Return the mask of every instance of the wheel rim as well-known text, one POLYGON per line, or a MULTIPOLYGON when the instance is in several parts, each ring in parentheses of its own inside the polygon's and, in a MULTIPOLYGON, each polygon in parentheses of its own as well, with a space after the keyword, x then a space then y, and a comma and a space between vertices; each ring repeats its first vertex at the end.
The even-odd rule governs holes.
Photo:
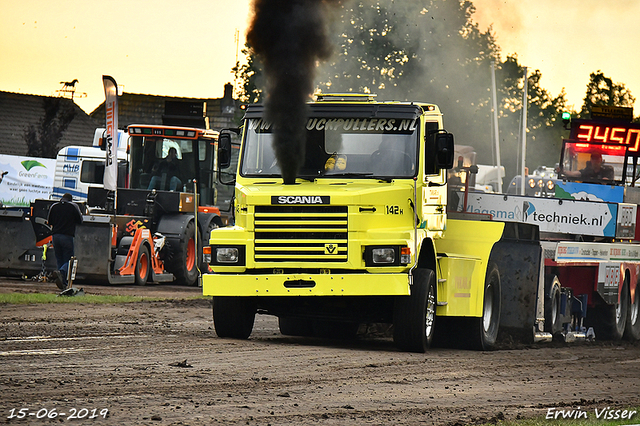
POLYGON ((483 328, 486 333, 491 327, 493 312, 493 285, 489 283, 485 291, 483 307, 483 328))
POLYGON ((149 260, 146 253, 142 253, 139 260, 139 275, 141 279, 146 280, 148 272, 149 267, 148 260, 149 260))
POLYGON ((426 313, 425 334, 428 338, 431 334, 433 327, 435 315, 435 296, 433 292, 433 287, 430 287, 430 291, 427 298, 426 313))
POLYGON ((186 266, 189 271, 193 269, 195 262, 195 242, 193 238, 191 238, 188 242, 187 247, 186 266))

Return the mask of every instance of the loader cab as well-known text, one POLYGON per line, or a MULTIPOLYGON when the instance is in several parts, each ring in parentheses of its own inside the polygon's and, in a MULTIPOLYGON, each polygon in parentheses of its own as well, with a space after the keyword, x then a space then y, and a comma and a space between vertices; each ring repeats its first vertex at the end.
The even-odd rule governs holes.
POLYGON ((183 192, 194 192, 196 184, 199 195, 200 205, 218 206, 223 210, 230 201, 230 196, 226 195, 219 197, 219 191, 224 192, 224 185, 217 185, 217 177, 216 150, 218 138, 218 131, 190 128, 169 126, 129 125, 128 130, 130 137, 129 145, 130 153, 130 187, 134 189, 183 192))

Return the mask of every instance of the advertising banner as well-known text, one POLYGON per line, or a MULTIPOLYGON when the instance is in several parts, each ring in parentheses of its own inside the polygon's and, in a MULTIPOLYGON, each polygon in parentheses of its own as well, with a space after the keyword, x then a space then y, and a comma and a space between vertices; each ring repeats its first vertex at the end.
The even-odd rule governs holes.
POLYGON ((4 206, 17 207, 29 207, 31 202, 37 199, 48 199, 53 190, 54 179, 56 160, 54 159, 5 155, 0 155, 0 201, 4 206))
POLYGON ((113 191, 117 190, 117 165, 116 146, 118 126, 117 83, 111 76, 103 76, 103 83, 105 92, 106 130, 106 159, 104 175, 104 188, 113 191))
POLYGON ((495 220, 522 222, 538 225, 541 232, 566 233, 571 234, 597 236, 615 237, 617 213, 617 204, 550 198, 541 198, 470 192, 468 195, 467 212, 491 214, 495 220))

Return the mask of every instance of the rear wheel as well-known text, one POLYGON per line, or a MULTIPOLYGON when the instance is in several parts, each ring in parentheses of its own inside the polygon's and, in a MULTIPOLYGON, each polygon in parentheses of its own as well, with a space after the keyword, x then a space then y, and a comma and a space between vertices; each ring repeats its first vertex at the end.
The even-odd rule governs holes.
POLYGON ((474 318, 472 321, 471 334, 471 342, 474 349, 481 350, 490 350, 495 348, 498 334, 501 309, 501 293, 500 276, 498 268, 495 263, 490 263, 487 269, 487 273, 485 281, 484 290, 483 315, 479 318, 474 318))
POLYGON ((179 245, 173 253, 173 257, 171 261, 171 272, 176 276, 176 284, 193 286, 197 284, 198 270, 196 263, 198 256, 195 241, 195 233, 196 231, 194 222, 190 221, 182 231, 179 245))
POLYGON ((640 340, 640 292, 639 294, 640 286, 636 283, 636 288, 634 296, 634 300, 632 304, 629 295, 629 308, 626 322, 625 329, 624 337, 629 340, 634 341, 640 340))
POLYGON ((213 318, 215 330, 217 335, 222 338, 226 338, 247 339, 251 334, 255 319, 256 309, 256 303, 252 298, 246 297, 228 297, 213 297, 213 318))
POLYGON ((435 313, 436 305, 436 294, 435 275, 434 270, 418 268, 413 271, 413 283, 410 296, 398 296, 395 301, 393 318, 394 330, 393 339, 398 348, 405 351, 423 353, 430 347, 433 339, 436 317, 435 313))
POLYGON ((135 283, 138 285, 143 286, 147 284, 151 268, 150 263, 150 259, 149 250, 146 245, 142 245, 138 251, 137 261, 135 267, 135 283))

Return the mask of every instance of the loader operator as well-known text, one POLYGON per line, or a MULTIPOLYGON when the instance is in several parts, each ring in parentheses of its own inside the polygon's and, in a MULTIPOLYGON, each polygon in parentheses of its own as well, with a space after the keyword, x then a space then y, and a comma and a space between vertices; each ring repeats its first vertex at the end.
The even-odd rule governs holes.
POLYGON ((52 228, 52 237, 54 252, 57 264, 56 277, 57 275, 56 283, 59 289, 64 290, 68 287, 67 278, 69 265, 69 261, 74 254, 74 238, 76 225, 83 223, 83 216, 77 204, 73 203, 71 194, 65 193, 59 202, 53 204, 50 208, 48 215, 47 222, 52 228))
POLYGON ((177 158, 177 153, 176 148, 173 147, 169 149, 167 156, 164 159, 154 166, 152 170, 153 174, 148 187, 148 190, 155 189, 160 189, 164 190, 166 188, 159 188, 162 184, 164 175, 165 179, 169 179, 169 190, 174 191, 182 188, 182 182, 179 177, 179 162, 177 158))

